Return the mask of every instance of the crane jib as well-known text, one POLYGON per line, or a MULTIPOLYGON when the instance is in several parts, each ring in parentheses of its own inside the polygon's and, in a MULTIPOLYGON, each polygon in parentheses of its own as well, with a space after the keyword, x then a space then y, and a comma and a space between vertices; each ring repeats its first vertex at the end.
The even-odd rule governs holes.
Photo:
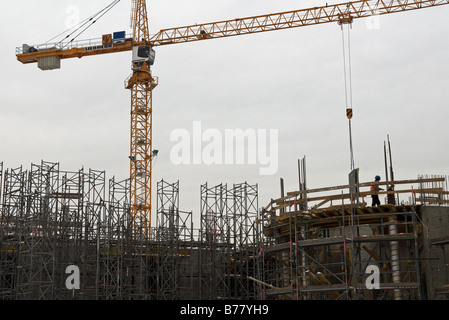
POLYGON ((84 50, 86 51, 99 50, 104 49, 108 49, 113 47, 113 44, 108 44, 104 45, 101 45, 85 47, 84 50))

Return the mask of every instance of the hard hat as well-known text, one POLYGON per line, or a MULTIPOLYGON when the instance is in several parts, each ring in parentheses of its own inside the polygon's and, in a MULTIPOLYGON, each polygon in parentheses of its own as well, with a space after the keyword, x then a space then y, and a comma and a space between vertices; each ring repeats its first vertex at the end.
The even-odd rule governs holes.
POLYGON ((375 180, 381 180, 381 177, 377 175, 376 177, 375 175, 375 180))

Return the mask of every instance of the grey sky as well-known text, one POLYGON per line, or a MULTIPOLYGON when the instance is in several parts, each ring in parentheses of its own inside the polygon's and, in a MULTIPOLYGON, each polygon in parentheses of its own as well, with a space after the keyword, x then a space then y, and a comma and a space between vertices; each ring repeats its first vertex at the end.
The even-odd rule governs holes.
MULTIPOLYGON (((162 47, 158 48, 153 74, 159 77, 159 85, 153 93, 153 147, 160 150, 153 172, 154 184, 162 178, 171 182, 180 180, 180 208, 199 214, 200 184, 209 184, 249 182, 259 184, 259 207, 279 196, 279 178, 284 177, 287 191, 297 190, 297 159, 306 156, 309 188, 347 183, 350 168, 349 155, 348 122, 345 116, 345 105, 341 29, 334 23, 301 28, 162 47), (260 176, 257 165, 174 166, 170 160, 170 132, 181 127, 191 131, 193 121, 201 121, 204 128, 227 129, 279 129, 279 170, 274 176, 260 176)), ((84 19, 112 1, 21 0, 2 3, 0 14, 1 33, 0 60, 0 159, 6 167, 29 166, 42 160, 59 162, 63 170, 76 170, 82 167, 106 171, 108 177, 126 178, 129 174, 129 130, 130 94, 124 87, 124 81, 131 72, 130 52, 62 61, 62 70, 42 72, 34 65, 23 65, 15 60, 15 46, 43 43, 64 30, 70 15, 66 9, 75 5, 84 19)), ((448 174, 449 156, 447 126, 449 118, 449 21, 449 5, 433 8, 381 16, 379 29, 370 30, 363 19, 355 20, 351 34, 354 113, 353 130, 355 165, 360 169, 361 181, 370 181, 377 174, 383 175, 383 141, 390 135, 396 179, 413 179, 419 174, 448 174)), ((148 2, 151 34, 166 28, 324 5, 325 1, 211 0, 153 0, 148 2)), ((97 38, 106 33, 125 30, 129 33, 130 1, 123 0, 112 11, 89 30, 81 39, 97 38)))

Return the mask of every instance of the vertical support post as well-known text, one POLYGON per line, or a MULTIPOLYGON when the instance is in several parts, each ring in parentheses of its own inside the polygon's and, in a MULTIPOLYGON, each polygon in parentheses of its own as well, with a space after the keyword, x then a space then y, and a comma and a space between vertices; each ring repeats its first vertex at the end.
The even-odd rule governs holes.
MULTIPOLYGON (((399 241, 395 240, 390 241, 390 252, 392 264, 392 280, 394 284, 400 284, 400 272, 399 241)), ((390 235, 397 235, 398 231, 397 222, 395 218, 389 218, 389 224, 388 229, 390 235)), ((394 300, 401 300, 401 289, 394 289, 394 300)))

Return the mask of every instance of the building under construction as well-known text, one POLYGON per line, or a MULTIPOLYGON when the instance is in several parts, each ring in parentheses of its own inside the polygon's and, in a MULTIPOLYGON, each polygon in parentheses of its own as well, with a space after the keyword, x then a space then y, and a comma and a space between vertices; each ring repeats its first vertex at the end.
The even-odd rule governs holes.
POLYGON ((447 179, 443 177, 420 177, 414 180, 388 181, 381 183, 387 191, 380 191, 379 196, 384 198, 380 206, 372 206, 370 187, 374 182, 358 183, 358 169, 351 172, 348 185, 311 189, 306 188, 305 157, 299 164, 300 190, 283 195, 283 181, 281 185, 282 197, 272 201, 263 210, 265 242, 263 246, 262 281, 266 283, 261 296, 267 299, 302 299, 399 300, 446 299, 449 292, 448 263, 446 251, 449 238, 449 211, 447 196, 447 179), (376 273, 376 280, 371 277, 373 269, 376 273))
POLYGON ((152 203, 152 162, 157 153, 153 148, 153 91, 159 84, 159 78, 152 74, 156 47, 296 28, 333 22, 342 26, 347 116, 351 131, 352 99, 349 29, 355 19, 447 5, 449 0, 427 1, 362 1, 316 6, 312 8, 164 29, 150 36, 146 0, 131 0, 131 36, 122 31, 104 34, 97 39, 81 40, 75 39, 120 1, 115 1, 70 31, 59 42, 34 45, 23 44, 16 49, 16 57, 22 64, 36 64, 41 71, 61 69, 61 60, 132 51, 132 74, 125 80, 125 88, 131 90, 130 115, 130 178, 126 180, 107 179, 104 171, 93 170, 63 171, 58 164, 43 161, 28 168, 4 168, 0 163, 0 300, 88 300, 237 300, 399 300, 446 299, 449 293, 449 215, 447 177, 420 176, 412 180, 395 180, 392 175, 377 186, 382 186, 380 207, 370 203, 372 182, 359 182, 358 170, 351 171, 347 185, 309 189, 305 177, 305 158, 299 162, 299 190, 286 192, 281 181, 281 197, 259 206, 258 185, 245 182, 210 186, 206 183, 200 186, 200 220, 195 226, 193 212, 180 209, 179 182, 158 181, 155 207, 152 203), (151 209, 157 217, 151 221, 151 209), (347 26, 348 38, 343 31, 347 26))
POLYGON ((311 189, 307 188, 305 176, 305 158, 299 162, 299 190, 285 194, 281 183, 281 198, 272 200, 268 205, 258 207, 258 185, 243 183, 231 185, 201 186, 200 226, 194 226, 193 213, 179 210, 179 183, 157 182, 157 218, 151 232, 136 233, 130 220, 129 181, 106 180, 105 172, 81 169, 75 172, 61 170, 58 163, 42 162, 29 168, 4 169, 0 163, 1 218, 0 227, 0 300, 61 299, 216 300, 273 300, 277 299, 304 300, 391 300, 447 299, 449 292, 449 260, 447 252, 449 241, 449 212, 446 177, 419 177, 415 180, 387 181, 380 183, 386 190, 380 192, 382 206, 371 206, 369 187, 373 182, 361 183, 353 175, 348 185, 311 189), (69 266, 78 266, 80 274, 79 288, 68 288, 69 266), (372 283, 370 269, 377 272, 372 283))

